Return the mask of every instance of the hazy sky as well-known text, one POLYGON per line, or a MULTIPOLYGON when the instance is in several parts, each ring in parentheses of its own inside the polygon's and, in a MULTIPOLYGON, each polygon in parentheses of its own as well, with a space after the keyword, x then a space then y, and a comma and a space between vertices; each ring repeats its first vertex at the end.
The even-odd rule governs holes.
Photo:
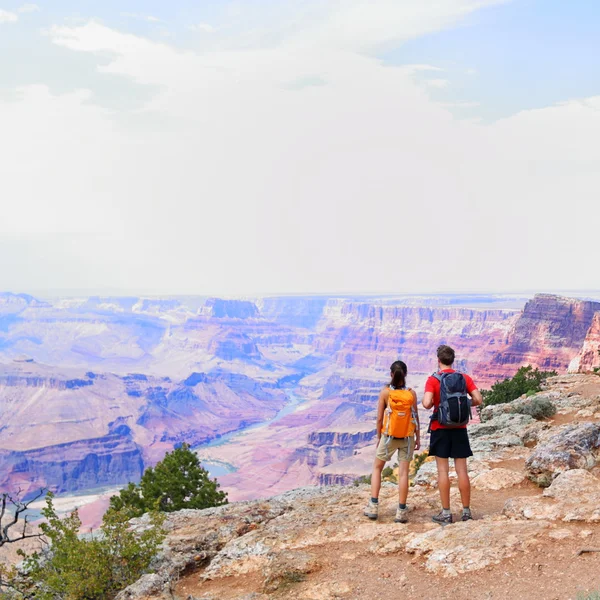
POLYGON ((600 3, 583 0, 215 0, 51 1, 31 4, 0 0, 0 289, 16 291, 90 290, 96 292, 187 294, 246 294, 284 292, 417 292, 467 290, 598 289, 600 193, 600 3))

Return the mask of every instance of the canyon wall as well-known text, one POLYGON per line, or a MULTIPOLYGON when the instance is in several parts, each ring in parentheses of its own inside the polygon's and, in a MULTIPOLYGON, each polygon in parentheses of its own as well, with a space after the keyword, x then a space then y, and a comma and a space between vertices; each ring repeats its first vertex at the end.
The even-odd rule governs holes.
POLYGON ((580 351, 569 365, 569 372, 579 373, 591 372, 600 368, 600 311, 594 315, 592 323, 587 333, 580 351))
POLYGON ((105 486, 125 485, 130 481, 138 481, 143 473, 144 464, 140 447, 133 442, 131 429, 123 424, 112 424, 107 435, 98 438, 86 439, 23 451, 8 451, 0 449, 0 490, 21 490, 25 496, 43 488, 49 489, 56 493, 88 490, 105 486))
POLYGON ((400 358, 406 361, 411 373, 429 373, 436 369, 437 363, 435 351, 440 344, 445 343, 455 347, 464 368, 471 371, 474 365, 491 359, 497 348, 506 346, 509 334, 520 313, 513 309, 494 309, 490 310, 458 308, 378 305, 345 301, 330 301, 317 328, 318 335, 315 341, 316 350, 325 354, 333 354, 337 365, 341 368, 364 368, 382 370, 387 369, 393 360, 400 358))
POLYGON ((589 370, 598 365, 597 349, 600 338, 600 303, 540 294, 518 309, 515 296, 503 303, 501 297, 370 298, 280 297, 239 300, 208 298, 125 298, 103 297, 38 300, 28 295, 0 294, 0 483, 35 486, 43 482, 55 490, 72 491, 105 485, 117 485, 139 477, 140 469, 161 459, 165 452, 184 441, 199 447, 205 459, 212 457, 238 469, 221 480, 234 496, 252 498, 266 489, 272 494, 304 483, 349 481, 369 468, 374 440, 374 411, 380 389, 388 380, 389 364, 401 357, 409 366, 409 384, 421 394, 425 377, 436 368, 435 349, 443 342, 456 348, 458 367, 471 373, 482 388, 516 371, 523 363, 555 370, 589 370), (261 423, 263 427, 204 452, 207 442, 261 423), (300 396, 299 406, 286 412, 284 408, 300 396))
POLYGON ((595 315, 600 309, 600 303, 545 294, 538 294, 526 304, 522 312, 509 332, 506 345, 493 355, 489 362, 481 362, 475 368, 489 379, 499 379, 511 376, 520 366, 528 364, 544 370, 555 370, 559 372, 565 372, 582 347, 595 315))

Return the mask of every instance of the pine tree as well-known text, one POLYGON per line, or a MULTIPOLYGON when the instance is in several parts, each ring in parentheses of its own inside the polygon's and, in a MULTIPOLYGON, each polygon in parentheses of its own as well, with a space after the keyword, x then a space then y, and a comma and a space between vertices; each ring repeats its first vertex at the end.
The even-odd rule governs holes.
POLYGON ((227 494, 219 489, 219 485, 215 478, 211 480, 209 474, 201 465, 198 457, 186 443, 181 446, 168 454, 153 468, 148 468, 144 473, 138 486, 130 483, 128 487, 122 490, 119 495, 111 498, 111 509, 120 511, 125 510, 130 516, 138 516, 151 510, 158 510, 162 512, 171 512, 186 508, 201 509, 227 504, 227 494))

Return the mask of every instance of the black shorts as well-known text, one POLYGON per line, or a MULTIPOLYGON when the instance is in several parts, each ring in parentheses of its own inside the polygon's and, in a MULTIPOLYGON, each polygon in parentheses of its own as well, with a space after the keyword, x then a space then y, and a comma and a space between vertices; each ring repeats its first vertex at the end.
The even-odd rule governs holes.
POLYGON ((434 456, 442 458, 467 458, 473 455, 470 445, 467 430, 466 428, 458 428, 454 429, 439 429, 432 431, 430 437, 429 456, 434 456))

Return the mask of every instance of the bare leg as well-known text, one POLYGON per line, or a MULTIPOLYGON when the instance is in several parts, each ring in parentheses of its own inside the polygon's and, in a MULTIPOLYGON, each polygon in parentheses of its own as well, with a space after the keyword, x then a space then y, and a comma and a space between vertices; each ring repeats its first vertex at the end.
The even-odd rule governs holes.
POLYGON ((442 506, 445 510, 450 508, 450 491, 449 468, 449 460, 446 458, 442 458, 436 457, 436 461, 438 476, 438 485, 442 506))
POLYGON ((467 466, 467 461, 466 457, 461 459, 455 459, 455 468, 458 479, 458 484, 463 507, 469 507, 470 503, 471 489, 467 466))
POLYGON ((380 490, 381 484, 382 471, 386 463, 378 458, 375 458, 373 466, 373 470, 371 480, 371 498, 378 498, 380 490))
POLYGON ((408 475, 410 463, 407 461, 400 461, 398 468, 398 480, 399 502, 401 504, 406 504, 407 496, 408 496, 409 482, 408 475))

